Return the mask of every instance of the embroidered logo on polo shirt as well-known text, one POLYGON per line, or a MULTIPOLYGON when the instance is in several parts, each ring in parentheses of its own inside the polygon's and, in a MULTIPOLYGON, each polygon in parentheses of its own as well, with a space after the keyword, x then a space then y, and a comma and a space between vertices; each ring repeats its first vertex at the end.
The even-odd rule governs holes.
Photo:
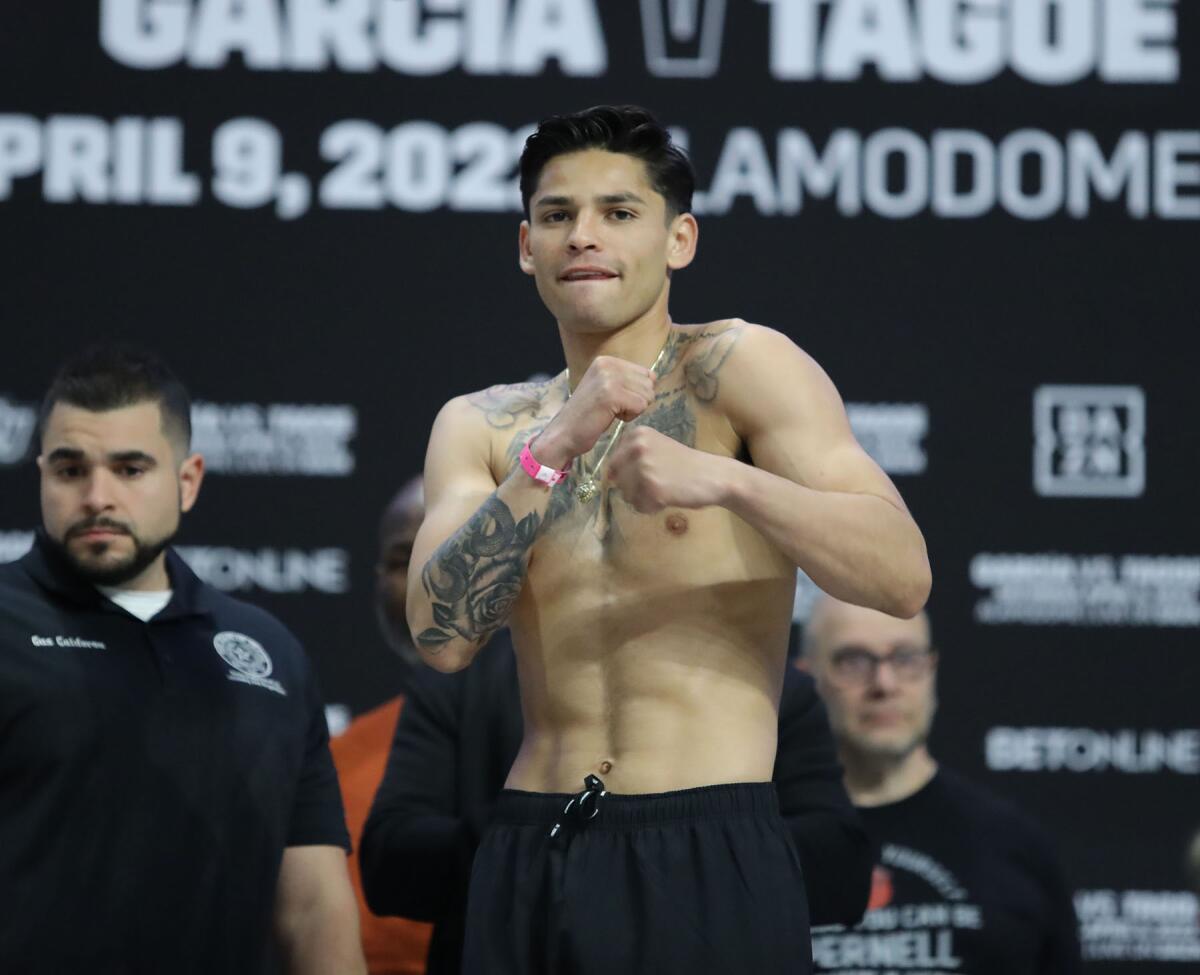
POLYGON ((261 644, 250 636, 232 631, 221 631, 213 637, 214 646, 220 656, 232 669, 226 676, 231 680, 264 688, 286 697, 286 691, 278 681, 270 678, 273 668, 271 659, 261 644))

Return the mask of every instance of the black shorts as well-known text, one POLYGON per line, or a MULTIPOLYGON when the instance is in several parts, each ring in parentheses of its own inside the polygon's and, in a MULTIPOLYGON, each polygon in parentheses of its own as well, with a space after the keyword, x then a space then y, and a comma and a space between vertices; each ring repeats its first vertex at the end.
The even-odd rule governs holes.
POLYGON ((475 857, 468 903, 463 971, 467 975, 607 975, 697 973, 764 975, 811 973, 812 967, 807 905, 798 857, 779 812, 773 783, 718 785, 652 795, 591 795, 563 815, 571 796, 505 790, 500 794, 495 815, 475 857))

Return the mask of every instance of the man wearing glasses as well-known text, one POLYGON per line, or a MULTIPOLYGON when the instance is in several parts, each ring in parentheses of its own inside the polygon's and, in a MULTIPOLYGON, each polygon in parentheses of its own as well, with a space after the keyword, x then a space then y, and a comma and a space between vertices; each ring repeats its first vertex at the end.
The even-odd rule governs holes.
POLYGON ((869 973, 915 968, 925 972, 969 972, 973 975, 1073 975, 1081 970, 1076 923, 1070 893, 1048 836, 1015 807, 937 764, 926 744, 936 707, 937 652, 932 648, 929 619, 924 613, 905 621, 826 597, 816 605, 805 629, 800 666, 810 671, 825 702, 843 766, 847 790, 880 848, 868 913, 856 928, 833 925, 813 929, 814 971, 869 973))

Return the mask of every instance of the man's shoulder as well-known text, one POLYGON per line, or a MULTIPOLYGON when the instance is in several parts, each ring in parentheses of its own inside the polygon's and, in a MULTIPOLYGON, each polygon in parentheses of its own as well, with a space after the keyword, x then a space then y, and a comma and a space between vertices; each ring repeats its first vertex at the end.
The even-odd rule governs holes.
POLYGON ((679 326, 679 336, 675 343, 671 366, 682 364, 684 377, 690 391, 702 401, 709 402, 717 399, 719 393, 740 392, 752 389, 758 394, 768 393, 782 376, 804 382, 804 376, 795 374, 813 368, 816 364, 788 335, 776 329, 737 318, 729 318, 698 325, 679 326))

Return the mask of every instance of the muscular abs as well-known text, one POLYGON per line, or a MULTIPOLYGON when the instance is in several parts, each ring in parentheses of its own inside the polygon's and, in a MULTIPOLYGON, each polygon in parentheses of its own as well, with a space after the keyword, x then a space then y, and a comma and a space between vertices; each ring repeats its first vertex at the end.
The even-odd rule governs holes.
MULTIPOLYGON (((607 437, 574 463, 569 480, 555 488, 545 511, 515 518, 500 498, 488 499, 464 531, 439 549, 425 567, 424 584, 432 599, 435 625, 417 635, 427 654, 456 635, 474 637, 509 622, 518 652, 526 735, 507 786, 542 793, 576 791, 587 772, 601 774, 612 792, 656 792, 730 781, 768 781, 774 760, 777 703, 794 586, 794 566, 738 517, 719 507, 638 514, 607 481, 596 499, 581 504, 574 489, 604 451, 607 437)), ((720 408, 721 367, 737 346, 739 326, 723 324, 675 329, 655 390, 655 402, 636 420, 688 446, 731 458, 742 452, 742 445, 720 408)), ((546 383, 495 387, 469 398, 489 432, 492 473, 498 485, 513 472, 520 450, 544 428, 566 401, 566 374, 546 383)))

